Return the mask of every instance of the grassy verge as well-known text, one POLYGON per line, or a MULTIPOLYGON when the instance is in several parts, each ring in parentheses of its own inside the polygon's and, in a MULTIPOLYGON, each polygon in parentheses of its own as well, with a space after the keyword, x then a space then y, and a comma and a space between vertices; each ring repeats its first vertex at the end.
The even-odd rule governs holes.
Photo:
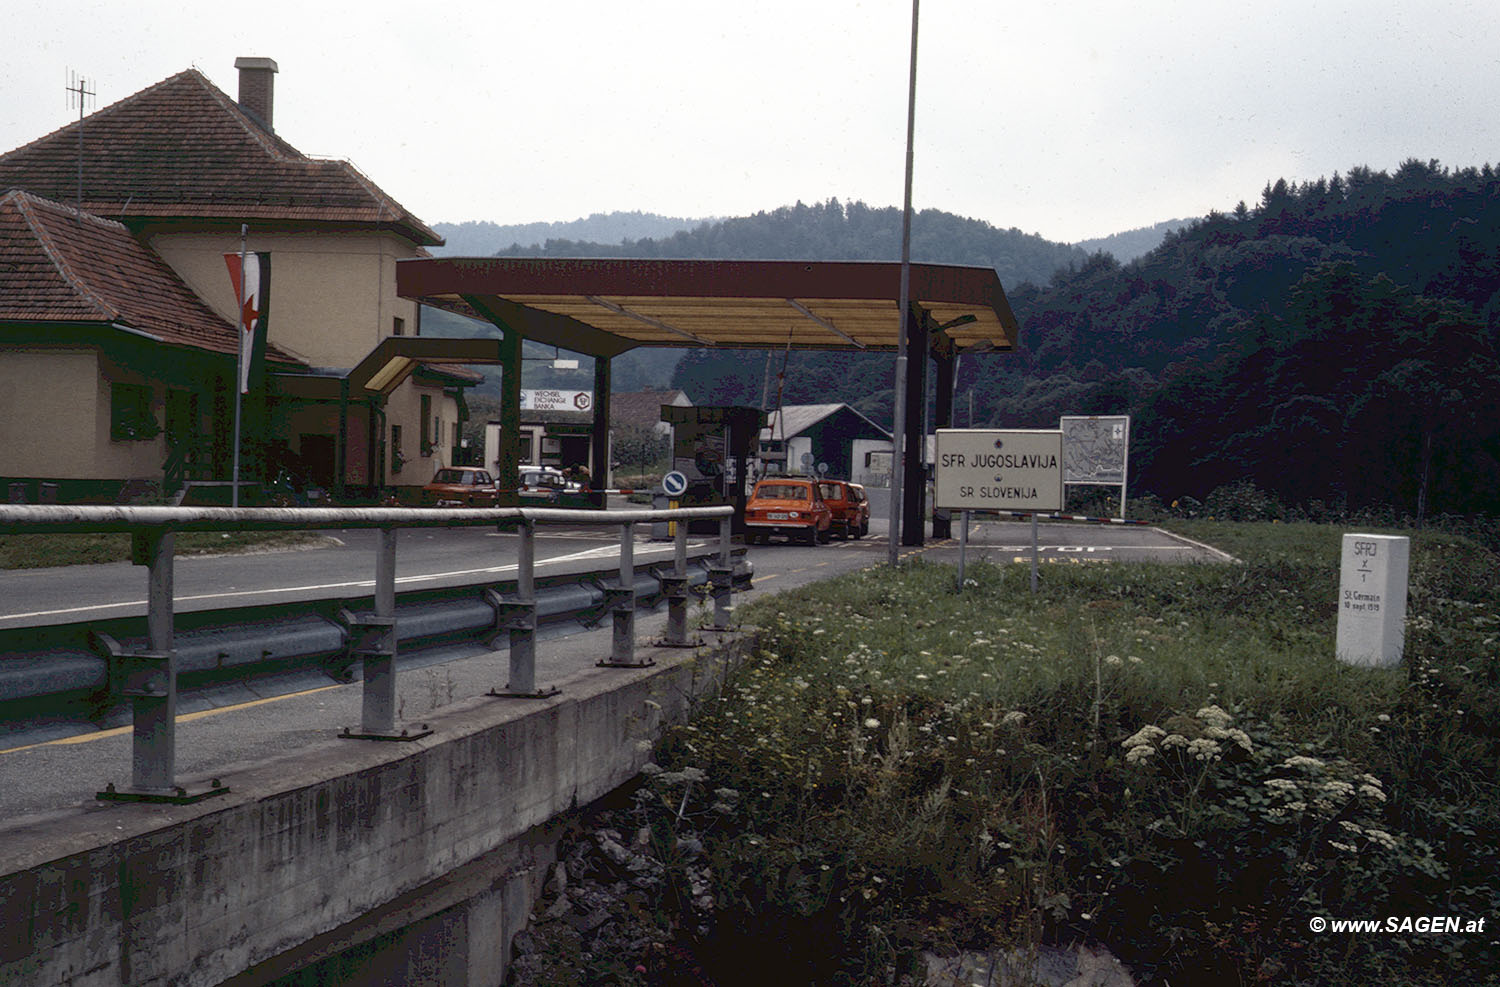
POLYGON ((1339 529, 1306 524, 1239 524, 1203 521, 1171 525, 1244 561, 1235 566, 1051 566, 1035 596, 1024 567, 971 566, 961 593, 950 568, 924 565, 869 570, 745 607, 739 616, 765 631, 763 650, 695 720, 664 739, 657 758, 669 772, 703 771, 702 789, 733 793, 734 825, 684 807, 664 823, 708 830, 718 899, 715 931, 700 951, 705 967, 738 982, 775 981, 785 954, 826 956, 815 983, 883 983, 920 948, 1101 940, 1149 983, 1478 983, 1499 965, 1494 924, 1500 921, 1500 702, 1500 561, 1475 543, 1429 531, 1414 534, 1405 665, 1390 671, 1350 668, 1333 660, 1339 529), (1485 934, 1312 933, 1313 918, 1413 918, 1437 914, 1488 920, 1485 934))
MULTIPOLYGON (((130 536, 126 534, 87 534, 45 535, 0 535, 0 569, 19 569, 129 561, 131 547, 130 536)), ((320 544, 324 537, 315 532, 181 532, 176 535, 174 550, 179 555, 229 554, 292 549, 320 544)))

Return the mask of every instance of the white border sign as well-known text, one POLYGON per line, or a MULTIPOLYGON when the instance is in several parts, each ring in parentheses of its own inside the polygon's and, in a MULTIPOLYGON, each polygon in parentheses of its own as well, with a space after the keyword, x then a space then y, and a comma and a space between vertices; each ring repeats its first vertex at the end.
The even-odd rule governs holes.
POLYGON ((936 435, 934 507, 951 510, 1006 511, 1060 511, 1064 505, 1062 431, 1045 430, 1020 430, 938 429, 936 435))

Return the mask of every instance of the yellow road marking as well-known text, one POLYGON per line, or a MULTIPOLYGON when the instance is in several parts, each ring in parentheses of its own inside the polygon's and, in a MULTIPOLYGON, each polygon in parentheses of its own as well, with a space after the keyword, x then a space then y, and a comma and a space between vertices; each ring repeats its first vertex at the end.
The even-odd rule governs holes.
MULTIPOLYGON (((341 683, 279 696, 263 698, 236 705, 217 708, 179 715, 175 721, 180 724, 203 719, 217 714, 264 705, 295 697, 311 695, 332 689, 342 688, 341 683)), ((125 726, 7 749, 0 751, 2 755, 44 746, 57 745, 74 745, 129 733, 133 730, 133 726, 125 726)))

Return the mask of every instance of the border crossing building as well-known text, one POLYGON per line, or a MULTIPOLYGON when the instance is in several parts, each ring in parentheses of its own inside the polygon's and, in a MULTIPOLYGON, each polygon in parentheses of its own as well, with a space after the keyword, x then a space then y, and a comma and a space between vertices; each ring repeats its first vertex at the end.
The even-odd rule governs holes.
POLYGON ((318 486, 352 497, 429 481, 437 468, 453 463, 466 410, 463 394, 484 377, 461 364, 495 363, 496 341, 422 338, 419 303, 396 293, 396 261, 424 257, 442 238, 347 162, 308 157, 276 134, 273 114, 276 63, 268 58, 239 58, 239 98, 231 98, 197 69, 189 69, 0 156, 0 478, 13 500, 111 501, 143 489, 226 494, 238 419, 247 477, 256 487, 283 466, 318 486), (260 312, 263 334, 239 415, 235 411, 240 340, 239 303, 225 255, 256 254, 264 266, 260 312))

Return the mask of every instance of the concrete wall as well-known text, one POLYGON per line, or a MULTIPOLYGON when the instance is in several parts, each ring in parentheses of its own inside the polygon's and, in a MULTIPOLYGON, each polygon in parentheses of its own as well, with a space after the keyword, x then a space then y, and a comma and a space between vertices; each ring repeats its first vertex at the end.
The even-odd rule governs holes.
POLYGON ((434 735, 412 743, 324 740, 284 758, 220 775, 231 793, 193 806, 89 805, 12 825, 0 850, 0 983, 79 985, 176 985, 263 982, 380 935, 392 940, 372 961, 402 974, 394 981, 412 984, 499 984, 513 934, 536 893, 548 857, 536 835, 549 821, 618 787, 637 773, 662 723, 680 719, 749 643, 731 638, 714 654, 651 651, 658 664, 648 669, 586 674, 561 683, 564 693, 550 700, 500 701, 479 697, 436 711, 428 719, 434 735), (454 948, 460 930, 467 948, 454 948))

